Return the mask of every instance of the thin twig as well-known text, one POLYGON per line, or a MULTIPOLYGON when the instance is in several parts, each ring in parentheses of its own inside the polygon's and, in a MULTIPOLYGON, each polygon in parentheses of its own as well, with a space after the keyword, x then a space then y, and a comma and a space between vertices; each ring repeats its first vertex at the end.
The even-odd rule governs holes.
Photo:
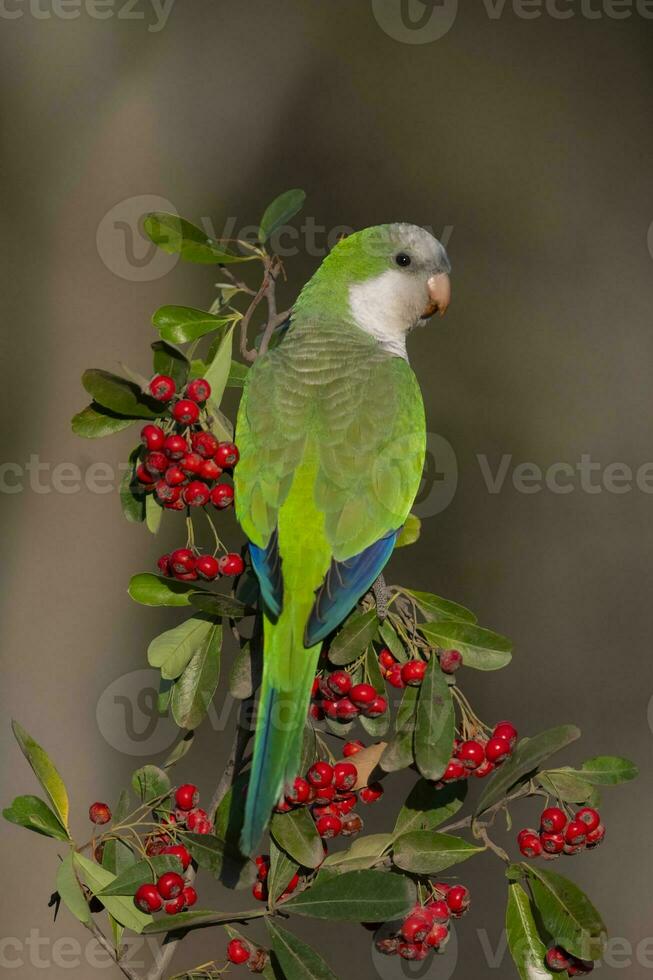
POLYGON ((127 964, 121 962, 116 951, 111 943, 95 923, 92 920, 84 923, 85 927, 93 934, 99 944, 109 955, 119 968, 125 977, 129 978, 129 980, 141 980, 141 976, 127 964))

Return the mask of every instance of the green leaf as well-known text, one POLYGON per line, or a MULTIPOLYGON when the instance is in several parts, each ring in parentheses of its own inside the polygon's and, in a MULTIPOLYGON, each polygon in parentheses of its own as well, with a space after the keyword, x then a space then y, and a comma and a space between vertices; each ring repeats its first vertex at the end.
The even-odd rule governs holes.
POLYGON ((378 629, 377 611, 373 609, 366 612, 355 611, 347 620, 330 645, 329 654, 329 660, 336 665, 346 665, 358 658, 372 641, 378 629))
POLYGON ((180 677, 197 651, 201 649, 215 628, 215 622, 211 618, 203 616, 193 616, 174 628, 163 633, 153 639, 149 645, 147 655, 150 666, 161 669, 161 674, 164 679, 173 680, 180 677))
POLYGON ((67 792, 63 780, 46 752, 17 722, 12 721, 12 730, 20 748, 50 800, 57 816, 64 828, 68 827, 69 804, 67 792))
POLYGON ((379 625, 379 635, 381 640, 399 662, 406 662, 409 657, 403 643, 389 619, 379 625))
POLYGON ((310 868, 317 868, 322 860, 324 855, 322 842, 317 831, 314 821, 307 808, 299 808, 286 813, 275 813, 272 818, 270 826, 270 832, 278 847, 283 850, 300 865, 310 868))
POLYGON ((522 980, 545 980, 553 976, 545 965, 546 948, 538 932, 529 896, 519 883, 513 883, 508 890, 508 902, 506 912, 506 928, 508 944, 512 957, 522 980))
POLYGON ((421 520, 414 514, 409 514, 399 535, 396 541, 395 548, 405 547, 414 543, 419 539, 421 532, 421 520))
POLYGON ((39 798, 28 795, 16 797, 10 807, 3 809, 2 815, 8 821, 45 836, 66 842, 70 839, 68 833, 55 814, 45 802, 39 798))
POLYGON ((142 930, 143 934, 149 935, 173 932, 181 929, 185 931, 205 926, 260 917, 264 914, 264 909, 258 908, 245 913, 236 911, 228 912, 218 912, 210 910, 194 910, 185 912, 172 916, 165 916, 160 919, 152 921, 142 930))
POLYGON ((179 254, 183 260, 202 264, 228 264, 247 261, 257 257, 253 255, 242 256, 228 251, 193 224, 175 214, 163 212, 152 212, 145 218, 144 225, 146 234, 158 247, 168 254, 179 254))
POLYGON ((446 676, 440 668, 437 658, 431 655, 419 692, 416 711, 414 741, 415 762, 422 776, 432 780, 439 780, 446 769, 451 757, 455 733, 455 715, 453 702, 446 676))
POLYGON ((459 604, 429 593, 405 589, 403 592, 414 600, 418 608, 429 622, 445 619, 457 620, 476 624, 476 617, 470 610, 459 604))
POLYGON ((574 726, 566 725, 551 729, 518 743, 511 758, 503 764, 487 785, 478 802, 475 812, 477 816, 504 798, 511 788, 526 777, 549 757, 579 738, 581 732, 574 726))
POLYGON ((147 494, 145 504, 145 513, 146 525, 151 534, 156 535, 160 528, 163 511, 162 507, 154 494, 147 494))
POLYGON ((219 680, 223 630, 221 624, 214 622, 173 688, 171 702, 173 718, 180 728, 193 729, 199 725, 205 716, 215 693, 219 680))
POLYGON ((228 683, 229 693, 236 699, 243 700, 252 696, 254 690, 252 668, 252 659, 250 645, 248 640, 243 646, 236 656, 231 667, 228 683))
POLYGON ((556 873, 528 865, 521 865, 529 877, 534 901, 544 926, 552 937, 569 952, 582 959, 597 960, 603 955, 607 938, 606 928, 598 912, 581 889, 568 879, 556 873))
POLYGON ((273 200, 266 209, 261 219, 259 231, 259 241, 264 244, 271 236, 275 232, 293 218, 303 207, 306 195, 302 189, 292 189, 283 193, 273 200))
POLYGON ((512 644, 508 639, 494 632, 478 626, 453 620, 443 620, 438 622, 422 624, 418 627, 420 631, 432 645, 448 649, 456 649, 462 654, 464 666, 485 671, 500 669, 508 664, 512 658, 511 652, 512 644))
POLYGON ((413 746, 415 725, 415 714, 418 696, 418 688, 410 686, 405 689, 396 718, 395 727, 396 732, 393 738, 387 745, 379 762, 380 766, 387 772, 393 772, 406 768, 412 764, 414 760, 413 746))
POLYGON ((348 920, 360 922, 377 922, 398 919, 409 911, 416 899, 415 884, 404 876, 375 870, 361 870, 325 877, 319 874, 312 887, 284 903, 284 911, 326 920, 348 920))
POLYGON ((249 372, 249 366, 238 361, 232 360, 227 381, 227 387, 243 388, 249 372))
POLYGON ((135 420, 114 413, 94 401, 71 419, 71 426, 73 433, 83 438, 91 439, 104 437, 118 432, 132 425, 135 420))
POLYGON ((143 803, 148 803, 166 795, 170 792, 171 786, 170 778, 164 770, 156 766, 149 764, 140 768, 133 773, 131 781, 132 786, 139 799, 143 803))
POLYGON ((598 756, 584 762, 579 773, 582 778, 595 785, 614 785, 635 779, 639 773, 638 767, 628 759, 614 756, 598 756))
POLYGON ((144 394, 136 384, 122 377, 100 369, 87 369, 82 376, 82 383, 85 389, 97 403, 114 413, 136 419, 150 419, 157 418, 167 410, 163 404, 144 394))
POLYGON ((393 851, 393 861, 396 866, 408 872, 425 875, 434 875, 456 864, 467 860, 484 850, 458 837, 429 830, 420 830, 404 834, 395 840, 393 851))
POLYGON ((132 577, 128 590, 130 597, 135 601, 148 606, 171 606, 175 607, 190 606, 190 595, 198 595, 196 583, 190 584, 166 578, 150 573, 140 573, 132 577))
POLYGON ((551 770, 538 773, 537 780, 541 787, 549 794, 564 802, 585 803, 591 799, 595 791, 591 783, 581 778, 571 770, 551 770))
POLYGON ((240 619, 246 615, 250 615, 253 611, 248 609, 242 602, 230 596, 218 593, 201 592, 195 591, 190 594, 190 601, 192 605, 206 613, 215 616, 224 616, 235 619, 240 619))
MULTIPOLYGON (((366 669, 366 674, 369 682, 377 692, 382 693, 385 691, 385 686, 378 661, 378 657, 371 643, 367 651, 365 663, 366 669)), ((389 724, 389 713, 387 710, 385 713, 375 718, 368 718, 363 715, 359 715, 359 720, 362 726, 368 734, 375 738, 379 738, 387 732, 389 724)))
POLYGON ((272 953, 280 965, 285 980, 337 980, 335 975, 317 952, 305 943, 270 919, 266 919, 266 924, 272 945, 272 953))
POLYGON ((187 731, 177 744, 173 748, 162 765, 164 769, 171 768, 185 757, 192 747, 194 739, 194 731, 187 731))
POLYGON ((191 833, 184 836, 184 843, 201 869, 211 871, 215 876, 219 875, 222 869, 225 857, 225 842, 214 835, 208 834, 204 835, 191 833))
POLYGON ((243 824, 244 818, 247 785, 249 777, 248 772, 238 776, 221 801, 217 809, 214 823, 215 835, 223 840, 231 850, 239 851, 239 841, 243 824))
MULTIPOLYGON (((153 923, 152 916, 143 913, 137 909, 131 897, 113 896, 102 899, 104 906, 117 922, 139 935, 148 925, 153 923)), ((96 895, 114 881, 115 876, 79 853, 75 853, 74 858, 75 867, 92 893, 96 895)))
POLYGON ((330 853, 323 863, 322 867, 335 869, 339 872, 367 869, 373 867, 382 857, 389 848, 392 842, 392 835, 384 833, 358 837, 347 850, 330 853))
POLYGON ((184 386, 189 376, 190 364, 185 354, 177 347, 163 340, 157 340, 150 345, 153 352, 153 368, 154 374, 160 374, 172 377, 179 392, 184 386))
POLYGON ((163 874, 169 871, 174 871, 182 874, 182 865, 180 859, 173 855, 165 854, 151 857, 147 860, 139 861, 128 868, 105 887, 96 894, 103 900, 106 896, 129 895, 133 896, 141 884, 154 882, 163 874))
POLYGON ((270 866, 267 880, 269 901, 271 907, 275 904, 284 891, 294 875, 299 869, 300 865, 295 861, 283 850, 277 846, 273 838, 270 838, 270 866))
POLYGON ((74 869, 72 850, 66 856, 59 865, 56 876, 56 889, 61 899, 72 914, 83 924, 90 924, 92 918, 89 907, 74 869))
POLYGON ((447 784, 439 788, 433 783, 420 778, 410 792, 397 818, 393 833, 394 837, 414 831, 423 830, 433 830, 454 816, 462 807, 466 797, 468 786, 467 782, 459 782, 447 784))
POLYGON ((158 309, 152 317, 152 323, 158 329, 162 339, 172 343, 185 343, 196 340, 201 337, 216 330, 221 330, 231 322, 233 318, 220 318, 210 313, 190 307, 167 305, 158 309))
POLYGON ((135 473, 137 462, 140 455, 140 447, 133 450, 130 455, 128 467, 121 480, 119 493, 122 511, 125 518, 131 523, 141 523, 145 520, 146 506, 146 492, 137 479, 135 473))
POLYGON ((206 371, 204 376, 211 386, 211 394, 207 404, 209 412, 219 409, 229 376, 232 360, 233 337, 234 325, 232 324, 225 332, 214 356, 206 371))

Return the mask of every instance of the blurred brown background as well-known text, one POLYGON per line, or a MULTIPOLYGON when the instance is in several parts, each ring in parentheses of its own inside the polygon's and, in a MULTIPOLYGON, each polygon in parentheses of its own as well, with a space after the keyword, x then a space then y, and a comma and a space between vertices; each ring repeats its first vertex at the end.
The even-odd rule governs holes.
MULTIPOLYGON (((653 964, 648 828, 652 791, 649 779, 651 484, 619 481, 615 462, 637 469, 651 460, 652 259, 648 243, 651 220, 651 22, 634 5, 572 2, 529 19, 510 5, 439 3, 401 8, 396 0, 247 2, 176 0, 166 17, 144 0, 129 13, 122 0, 97 8, 89 3, 7 0, 2 8, 3 290, 3 470, 3 806, 18 792, 35 792, 34 781, 9 733, 10 715, 46 744, 70 786, 76 832, 87 833, 86 809, 91 799, 113 799, 136 765, 161 759, 171 732, 159 729, 148 742, 146 702, 125 707, 119 696, 136 697, 147 641, 176 617, 133 605, 124 591, 130 574, 151 567, 166 543, 121 520, 116 496, 94 492, 53 468, 120 462, 134 443, 133 432, 90 444, 71 435, 68 418, 86 402, 78 378, 87 365, 115 368, 119 359, 147 373, 151 311, 166 302, 202 306, 213 298, 213 269, 155 260, 133 230, 139 214, 163 198, 190 219, 243 229, 280 190, 299 185, 308 192, 306 215, 325 230, 401 219, 428 225, 446 238, 454 269, 455 300, 447 318, 412 337, 411 356, 425 395, 429 428, 453 446, 458 486, 447 508, 426 501, 422 541, 394 558, 390 577, 462 601, 516 642, 513 666, 502 674, 465 676, 465 688, 488 721, 510 716, 526 734, 569 720, 580 724, 584 738, 563 763, 610 751, 633 757, 643 769, 640 781, 603 797, 610 839, 602 850, 563 867, 592 894, 618 941, 600 976, 649 977, 653 964), (511 478, 520 463, 579 465, 585 455, 595 464, 592 493, 575 476, 571 492, 519 492, 511 478), (504 453, 511 457, 502 489, 490 494, 478 456, 496 473, 504 453), (24 469, 34 455, 46 470, 24 469)), ((53 886, 57 845, 5 823, 0 971, 22 979, 120 975, 94 963, 86 952, 88 935, 63 909, 56 925, 46 905, 53 886)), ((433 977, 513 976, 500 944, 505 890, 501 870, 488 855, 465 867, 461 876, 474 890, 474 910, 458 928, 458 950, 432 965, 433 977)), ((421 976, 425 970, 372 961, 371 942, 356 926, 320 926, 307 921, 297 928, 319 940, 338 976, 421 976)), ((209 793, 226 754, 225 712, 203 727, 182 772, 209 793)), ((172 973, 224 954, 223 934, 203 930, 182 946, 172 973)), ((289 300, 320 257, 305 229, 287 260, 289 300)), ((451 454, 443 453, 445 496, 456 477, 451 454)), ((397 810, 407 786, 396 780, 385 812, 397 810)), ((206 885, 201 904, 224 901, 206 885)), ((522 826, 536 817, 530 805, 517 818, 522 826)))

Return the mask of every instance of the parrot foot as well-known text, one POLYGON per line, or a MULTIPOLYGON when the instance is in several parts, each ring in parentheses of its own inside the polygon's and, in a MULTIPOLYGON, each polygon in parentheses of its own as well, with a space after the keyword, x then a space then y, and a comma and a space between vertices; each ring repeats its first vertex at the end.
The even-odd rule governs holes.
POLYGON ((390 591, 386 585, 383 574, 381 574, 373 584, 371 590, 376 603, 378 619, 382 622, 387 618, 390 595, 390 591))

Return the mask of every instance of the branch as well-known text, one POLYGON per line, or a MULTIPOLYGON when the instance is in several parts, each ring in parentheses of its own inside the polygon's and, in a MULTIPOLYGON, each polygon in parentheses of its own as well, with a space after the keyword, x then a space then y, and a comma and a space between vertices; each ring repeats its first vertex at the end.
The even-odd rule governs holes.
POLYGON ((129 978, 129 980, 141 980, 141 976, 128 965, 121 962, 116 951, 113 946, 95 923, 92 920, 84 923, 85 927, 93 934, 99 944, 109 955, 119 968, 125 977, 129 978))

